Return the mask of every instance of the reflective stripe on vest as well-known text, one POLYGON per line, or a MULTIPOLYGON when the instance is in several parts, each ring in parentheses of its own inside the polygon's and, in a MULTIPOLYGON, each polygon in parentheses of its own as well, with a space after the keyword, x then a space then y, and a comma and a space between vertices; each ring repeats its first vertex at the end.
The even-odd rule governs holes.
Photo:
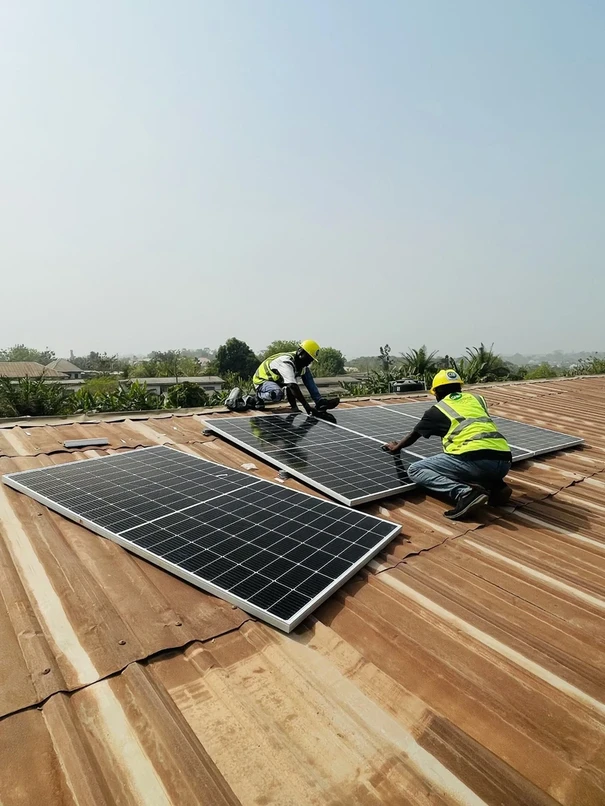
POLYGON ((257 387, 268 381, 272 381, 278 383, 283 383, 283 379, 279 373, 271 369, 270 364, 276 359, 280 357, 287 356, 294 358, 295 354, 294 352, 288 352, 286 353, 281 353, 270 356, 259 366, 253 378, 253 385, 257 387))
POLYGON ((460 454, 472 451, 489 450, 509 452, 510 448, 505 438, 497 429, 487 412, 487 406, 483 398, 469 393, 455 393, 436 404, 436 407, 450 419, 451 423, 450 429, 442 441, 445 452, 451 454, 460 454))

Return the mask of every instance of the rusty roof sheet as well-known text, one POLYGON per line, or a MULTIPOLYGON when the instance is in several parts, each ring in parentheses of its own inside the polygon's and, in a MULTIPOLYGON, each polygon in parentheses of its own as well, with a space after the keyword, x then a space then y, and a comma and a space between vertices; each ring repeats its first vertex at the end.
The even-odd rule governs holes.
MULTIPOLYGON (((293 634, 286 636, 146 563, 6 487, 0 489, 0 714, 0 803, 283 804, 562 804, 587 806, 605 803, 605 410, 605 378, 491 386, 484 391, 494 413, 584 436, 586 446, 519 465, 510 473, 514 502, 505 510, 484 512, 476 522, 454 523, 443 519, 443 504, 419 492, 370 504, 367 509, 402 523, 403 533, 368 567, 327 602, 293 634)), ((112 450, 166 443, 237 468, 253 462, 255 475, 273 479, 277 472, 215 437, 203 437, 203 417, 178 413, 52 425, 33 422, 0 428, 0 472, 102 455, 105 451, 66 451, 64 439, 105 435, 112 450)))
POLYGON ((43 376, 49 378, 64 378, 65 375, 53 368, 48 367, 36 362, 16 362, 0 362, 0 377, 17 378, 15 379, 28 377, 35 378, 43 376))

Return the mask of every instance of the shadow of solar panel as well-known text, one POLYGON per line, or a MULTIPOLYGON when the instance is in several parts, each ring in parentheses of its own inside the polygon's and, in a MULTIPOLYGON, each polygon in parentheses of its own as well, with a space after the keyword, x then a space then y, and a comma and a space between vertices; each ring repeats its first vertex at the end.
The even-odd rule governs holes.
POLYGON ((167 447, 157 447, 3 476, 3 482, 164 569, 289 633, 293 628, 394 538, 401 526, 201 459, 167 447), (168 490, 169 498, 158 504, 162 492, 168 490))
POLYGON ((416 458, 404 451, 398 458, 391 456, 380 450, 377 440, 337 426, 331 417, 322 419, 297 413, 289 415, 274 415, 253 417, 220 418, 206 423, 207 428, 324 493, 349 506, 353 506, 398 493, 413 487, 406 474, 406 468, 416 458))

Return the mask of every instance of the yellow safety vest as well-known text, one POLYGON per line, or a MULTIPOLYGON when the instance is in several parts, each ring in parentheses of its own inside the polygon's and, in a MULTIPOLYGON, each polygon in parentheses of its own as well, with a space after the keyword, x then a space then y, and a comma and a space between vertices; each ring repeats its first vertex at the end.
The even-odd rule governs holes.
POLYGON ((510 452, 510 448, 505 438, 498 430, 488 413, 487 404, 482 396, 469 393, 453 393, 436 404, 437 408, 450 419, 451 423, 448 432, 442 441, 444 453, 456 455, 483 450, 510 452))
POLYGON ((283 380, 280 374, 270 368, 271 362, 280 357, 285 356, 290 356, 294 359, 296 352, 287 352, 273 355, 267 358, 258 368, 253 378, 253 385, 257 387, 268 381, 272 381, 278 383, 283 383, 283 380))

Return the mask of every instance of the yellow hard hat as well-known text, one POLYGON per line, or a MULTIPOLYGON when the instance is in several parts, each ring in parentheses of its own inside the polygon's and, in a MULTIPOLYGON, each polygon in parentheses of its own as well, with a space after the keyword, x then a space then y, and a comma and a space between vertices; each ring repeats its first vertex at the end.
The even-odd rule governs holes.
POLYGON ((434 394, 436 389, 441 386, 452 384, 458 384, 462 385, 463 381, 459 374, 454 369, 445 369, 438 372, 434 377, 432 382, 431 393, 434 394))
POLYGON ((316 341, 311 340, 304 340, 299 344, 300 348, 304 350, 314 361, 317 357, 320 348, 316 341))

